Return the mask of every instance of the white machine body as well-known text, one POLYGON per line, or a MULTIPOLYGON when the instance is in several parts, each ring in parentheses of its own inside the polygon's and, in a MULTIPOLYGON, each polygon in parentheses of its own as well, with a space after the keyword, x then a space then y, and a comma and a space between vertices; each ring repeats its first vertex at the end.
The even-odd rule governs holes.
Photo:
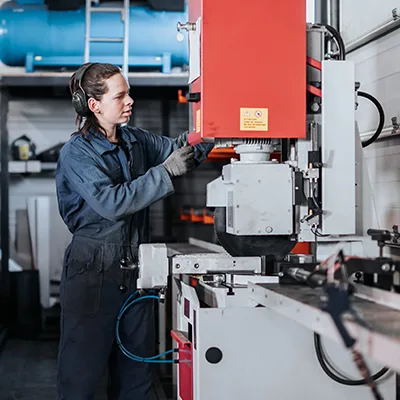
MULTIPOLYGON (((368 386, 349 387, 336 383, 325 374, 318 363, 313 345, 313 331, 267 308, 257 306, 256 302, 250 301, 249 290, 246 286, 235 288, 235 296, 228 296, 224 287, 215 287, 200 282, 202 296, 201 301, 195 288, 189 286, 182 282, 180 299, 178 305, 178 331, 190 332, 191 346, 185 351, 190 351, 192 359, 190 366, 193 376, 193 400, 241 400, 245 399, 262 400, 267 398, 280 399, 316 399, 333 400, 350 398, 354 400, 365 400, 371 398, 368 386), (219 303, 211 307, 200 306, 206 298, 220 298, 219 303), (213 350, 222 354, 222 359, 207 359, 213 350), (226 301, 221 299, 226 296, 226 301)), ((353 363, 351 354, 342 344, 324 338, 323 343, 326 350, 333 360, 347 375, 357 377, 358 373, 353 363)), ((396 399, 395 386, 395 376, 393 375, 378 386, 385 400, 392 400, 396 399)), ((368 362, 374 372, 382 367, 368 358, 368 362)), ((178 382, 178 399, 180 399, 179 389, 186 387, 178 382)))
POLYGON ((152 243, 150 244, 144 244, 139 247, 139 270, 137 282, 137 289, 159 289, 167 286, 167 280, 169 273, 169 267, 167 255, 167 248, 165 244, 152 243))

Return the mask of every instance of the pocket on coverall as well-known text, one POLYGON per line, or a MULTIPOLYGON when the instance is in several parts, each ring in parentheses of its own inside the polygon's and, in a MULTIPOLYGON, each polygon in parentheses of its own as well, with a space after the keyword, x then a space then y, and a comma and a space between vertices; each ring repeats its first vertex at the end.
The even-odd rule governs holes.
POLYGON ((72 243, 64 263, 64 279, 61 297, 61 305, 64 311, 70 312, 81 315, 93 315, 98 314, 103 284, 103 249, 101 245, 96 246, 89 242, 74 240, 72 243))

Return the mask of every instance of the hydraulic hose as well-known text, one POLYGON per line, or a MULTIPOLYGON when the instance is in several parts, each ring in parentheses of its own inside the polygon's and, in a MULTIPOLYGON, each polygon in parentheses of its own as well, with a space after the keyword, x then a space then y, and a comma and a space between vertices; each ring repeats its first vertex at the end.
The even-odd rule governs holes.
POLYGON ((384 111, 382 106, 377 99, 368 93, 360 91, 357 91, 358 95, 367 99, 371 101, 376 107, 379 113, 379 123, 378 127, 376 131, 369 139, 362 142, 362 147, 364 148, 370 145, 376 141, 376 140, 380 135, 383 129, 385 120, 385 116, 384 111))
MULTIPOLYGON (((339 372, 335 370, 336 374, 329 368, 328 364, 334 369, 329 363, 326 359, 326 356, 322 347, 321 339, 320 334, 314 333, 314 344, 316 352, 317 358, 321 367, 328 377, 337 382, 343 385, 354 386, 366 385, 370 382, 365 379, 354 380, 344 376, 345 375, 338 376, 339 372)), ((379 371, 371 376, 371 380, 375 381, 379 379, 389 371, 388 367, 384 367, 379 371)))
POLYGON ((174 349, 169 350, 157 355, 148 357, 140 357, 134 354, 127 349, 122 343, 119 331, 120 331, 120 324, 123 316, 128 309, 136 304, 140 301, 148 300, 151 299, 159 301, 159 297, 153 294, 140 296, 138 289, 133 293, 132 293, 124 303, 121 309, 117 318, 116 328, 115 329, 116 341, 122 353, 127 357, 134 361, 147 363, 160 364, 176 363, 179 361, 175 359, 159 359, 162 357, 176 352, 176 350, 174 349))
MULTIPOLYGON (((362 142, 362 147, 364 148, 370 145, 375 142, 382 132, 384 125, 385 120, 385 116, 384 111, 382 106, 376 98, 368 93, 361 91, 357 91, 358 95, 367 99, 371 101, 376 107, 379 113, 379 124, 377 129, 375 133, 369 139, 362 142)), ((335 40, 339 48, 339 55, 340 60, 345 60, 346 56, 345 49, 345 45, 342 37, 338 31, 333 27, 327 24, 317 24, 318 26, 322 26, 326 28, 326 29, 332 36, 335 40)))

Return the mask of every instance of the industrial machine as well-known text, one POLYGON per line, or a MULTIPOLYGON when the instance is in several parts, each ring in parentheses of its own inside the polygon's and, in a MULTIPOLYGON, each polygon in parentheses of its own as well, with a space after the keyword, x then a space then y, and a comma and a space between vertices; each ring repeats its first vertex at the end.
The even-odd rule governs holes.
POLYGON ((156 244, 140 245, 138 288, 165 290, 168 275, 173 277, 175 311, 172 335, 179 348, 177 398, 182 400, 263 399, 396 399, 395 371, 400 371, 398 272, 399 264, 383 255, 383 246, 391 237, 391 232, 368 230, 377 226, 354 113, 360 86, 355 80, 354 63, 345 60, 345 49, 339 33, 331 26, 305 23, 306 0, 272 1, 252 0, 236 5, 226 0, 189 0, 189 22, 178 23, 178 31, 188 31, 189 43, 190 90, 186 97, 192 104, 194 122, 189 142, 210 141, 217 147, 233 147, 241 157, 224 166, 221 177, 207 185, 207 206, 216 207, 215 228, 221 246, 195 242, 185 246, 156 244), (310 242, 312 251, 305 256, 290 253, 298 242, 310 242), (278 151, 281 159, 271 159, 271 154, 278 151))

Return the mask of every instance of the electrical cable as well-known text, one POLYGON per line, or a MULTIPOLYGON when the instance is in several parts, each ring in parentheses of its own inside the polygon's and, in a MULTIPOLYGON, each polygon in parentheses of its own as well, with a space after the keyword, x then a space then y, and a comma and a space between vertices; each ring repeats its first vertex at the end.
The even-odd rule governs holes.
POLYGON ((351 386, 356 386, 367 385, 371 380, 375 381, 379 379, 389 371, 390 368, 384 367, 375 374, 371 376, 370 380, 364 379, 355 380, 348 377, 345 377, 329 364, 326 359, 327 358, 322 346, 321 338, 319 334, 314 332, 314 344, 316 352, 317 358, 321 367, 328 377, 337 382, 344 385, 351 386), (328 367, 328 363, 335 372, 335 373, 328 367))
MULTIPOLYGON (((376 107, 379 113, 379 122, 378 127, 376 131, 372 137, 367 140, 362 142, 362 147, 364 148, 375 142, 382 132, 384 125, 385 120, 385 116, 384 111, 382 106, 376 98, 368 93, 361 91, 357 91, 358 95, 367 99, 371 101, 376 107)), ((345 47, 344 42, 342 37, 338 31, 333 27, 327 24, 317 24, 317 26, 321 26, 325 27, 335 40, 339 48, 340 60, 346 60, 345 47)))
POLYGON ((332 235, 328 234, 323 234, 318 230, 318 226, 313 225, 313 226, 310 227, 311 232, 316 236, 321 238, 322 237, 328 237, 332 235))
POLYGON ((318 205, 317 199, 316 201, 315 194, 316 188, 313 189, 315 190, 312 190, 310 194, 311 194, 311 198, 313 202, 313 203, 317 209, 321 210, 321 207, 319 203, 318 205))
POLYGON ((378 127, 375 133, 367 140, 362 142, 362 147, 364 148, 375 142, 382 132, 384 125, 385 120, 385 116, 384 111, 382 106, 376 98, 368 93, 361 91, 357 91, 358 95, 367 99, 371 101, 376 107, 379 113, 379 122, 378 127))
POLYGON ((323 359, 329 368, 335 373, 339 376, 344 379, 351 379, 343 372, 338 370, 338 367, 334 365, 333 361, 331 360, 325 350, 321 340, 320 341, 321 345, 320 348, 323 359))
POLYGON ((122 353, 127 357, 134 361, 140 362, 153 363, 159 363, 157 364, 166 363, 175 363, 179 361, 174 359, 160 360, 159 358, 170 354, 176 352, 176 349, 169 350, 154 356, 148 357, 140 357, 136 355, 131 352, 123 345, 121 340, 119 331, 120 325, 121 320, 126 311, 131 307, 141 301, 148 299, 154 299, 160 301, 159 297, 153 294, 136 297, 139 293, 138 289, 130 295, 124 303, 120 310, 117 320, 115 333, 117 343, 122 353))

